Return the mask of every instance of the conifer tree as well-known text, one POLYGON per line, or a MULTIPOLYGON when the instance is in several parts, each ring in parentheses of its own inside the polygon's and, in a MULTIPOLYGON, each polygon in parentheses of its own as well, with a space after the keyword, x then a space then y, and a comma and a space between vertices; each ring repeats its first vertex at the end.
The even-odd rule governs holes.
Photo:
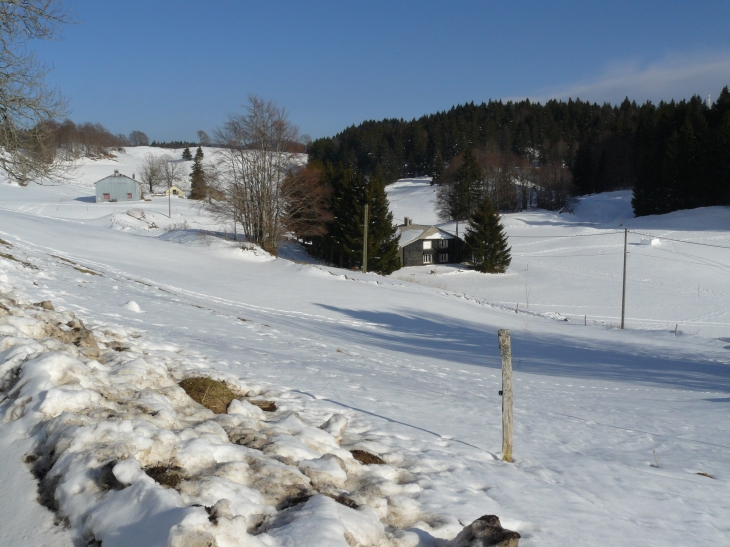
POLYGON ((368 223, 368 271, 374 271, 387 275, 400 268, 400 261, 398 253, 398 241, 397 230, 393 221, 393 216, 389 209, 389 205, 385 188, 385 178, 380 168, 376 167, 375 172, 371 175, 367 190, 367 196, 369 208, 368 223))
POLYGON ((204 154, 200 146, 197 149, 195 156, 195 160, 201 162, 201 166, 202 165, 202 161, 204 157, 204 154))
POLYGON ((192 155, 190 151, 189 147, 186 146, 182 154, 182 159, 185 161, 189 161, 193 159, 192 155))
POLYGON ((329 206, 333 218, 326 224, 327 234, 312 237, 312 254, 343 267, 362 267, 364 205, 368 202, 368 270, 388 274, 400 267, 397 234, 390 211, 385 190, 385 177, 378 167, 368 181, 364 175, 350 168, 334 167, 330 164, 324 168, 323 181, 332 189, 329 206))
POLYGON ((205 175, 202 162, 202 152, 199 157, 197 153, 196 155, 190 173, 191 190, 190 199, 204 199, 207 195, 205 180, 205 175))
POLYGON ((454 184, 457 192, 460 196, 460 202, 462 203, 467 216, 470 215, 477 205, 477 197, 479 194, 479 184, 482 177, 481 169, 472 150, 469 146, 464 153, 463 164, 457 171, 454 184))
POLYGON ((437 150, 433 163, 431 184, 438 184, 445 170, 445 164, 442 156, 440 150, 437 150))
POLYGON ((511 262, 511 249, 507 243, 507 237, 500 222, 500 217, 489 197, 485 197, 479 207, 473 212, 466 230, 465 239, 468 253, 471 257, 474 269, 483 273, 505 273, 511 262))

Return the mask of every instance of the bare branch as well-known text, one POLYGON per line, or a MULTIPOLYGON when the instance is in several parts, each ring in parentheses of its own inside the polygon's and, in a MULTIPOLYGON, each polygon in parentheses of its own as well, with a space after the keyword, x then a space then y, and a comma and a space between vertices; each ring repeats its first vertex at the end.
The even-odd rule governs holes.
POLYGON ((34 54, 26 50, 27 41, 38 39, 48 40, 55 37, 61 25, 70 21, 63 2, 59 0, 0 0, 0 148, 0 168, 11 179, 24 186, 33 180, 62 178, 72 166, 56 153, 50 121, 64 117, 66 110, 66 103, 58 91, 48 86, 45 79, 49 69, 37 60, 34 54))

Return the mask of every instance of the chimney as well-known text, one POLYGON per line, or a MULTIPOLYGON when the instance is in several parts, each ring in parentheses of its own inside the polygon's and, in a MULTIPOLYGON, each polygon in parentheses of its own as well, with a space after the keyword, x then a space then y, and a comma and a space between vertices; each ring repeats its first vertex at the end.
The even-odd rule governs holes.
POLYGON ((115 169, 114 171, 114 175, 117 176, 119 176, 119 170, 115 169))
POLYGON ((409 226, 410 225, 412 221, 409 217, 405 217, 404 220, 404 224, 405 226, 409 226))
POLYGON ((133 172, 132 179, 135 180, 135 175, 133 172))

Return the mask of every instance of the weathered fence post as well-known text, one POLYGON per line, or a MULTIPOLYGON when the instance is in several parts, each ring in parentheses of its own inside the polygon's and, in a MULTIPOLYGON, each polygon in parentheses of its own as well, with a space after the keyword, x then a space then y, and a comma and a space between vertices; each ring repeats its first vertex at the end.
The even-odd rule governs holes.
POLYGON ((513 399, 512 376, 512 363, 510 333, 507 329, 498 330, 498 340, 501 354, 502 366, 502 424, 503 428, 502 455, 503 461, 512 462, 513 426, 513 399))

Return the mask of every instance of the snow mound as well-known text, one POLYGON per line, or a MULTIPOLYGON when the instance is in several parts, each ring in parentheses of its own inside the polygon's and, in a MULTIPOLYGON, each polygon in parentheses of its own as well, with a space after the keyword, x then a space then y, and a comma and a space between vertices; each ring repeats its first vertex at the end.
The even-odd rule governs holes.
MULTIPOLYGON (((438 537, 454 537, 463 527, 453 518, 425 512, 411 495, 421 491, 419 483, 428 479, 392 465, 363 465, 342 445, 348 420, 337 413, 319 427, 306 422, 294 411, 264 412, 244 399, 254 391, 235 378, 226 379, 238 395, 225 414, 216 414, 192 400, 178 383, 183 375, 202 372, 163 350, 142 352, 127 340, 131 331, 120 327, 95 333, 102 351, 97 359, 89 359, 76 346, 48 337, 46 325, 77 321, 72 314, 19 304, 20 300, 0 297, 0 419, 0 434, 33 435, 33 448, 25 457, 39 483, 40 502, 63 518, 84 544, 190 547, 194 545, 240 546, 315 545, 325 547, 394 547, 404 545, 405 529, 417 525, 438 537)), ((378 444, 354 437, 348 444, 372 448, 378 444)), ((140 309, 132 300, 125 307, 140 309)))
POLYGON ((125 309, 132 312, 137 313, 143 313, 140 307, 136 301, 130 300, 122 306, 125 309))

